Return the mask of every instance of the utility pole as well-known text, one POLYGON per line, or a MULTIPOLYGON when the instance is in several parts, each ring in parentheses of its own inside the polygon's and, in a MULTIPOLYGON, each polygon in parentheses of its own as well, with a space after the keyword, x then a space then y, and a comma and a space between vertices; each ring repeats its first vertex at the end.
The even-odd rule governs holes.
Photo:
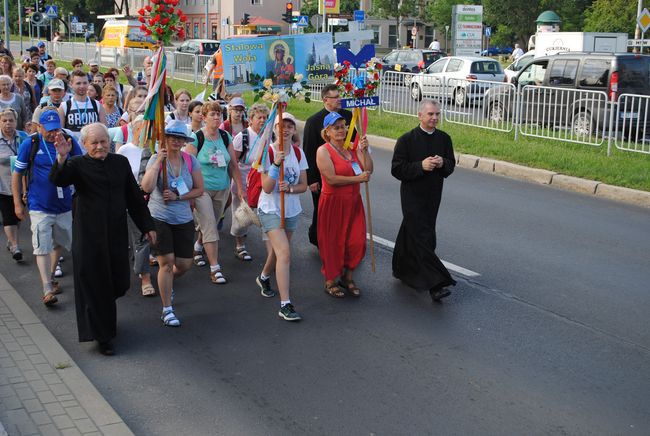
MULTIPOLYGON (((640 26, 638 22, 637 22, 635 30, 635 38, 636 40, 640 40, 642 36, 642 34, 640 26)), ((637 16, 638 18, 641 14, 643 9, 643 0, 638 0, 637 12, 637 16)), ((639 46, 641 47, 635 47, 633 51, 636 53, 637 52, 643 53, 643 46, 639 46)))
MULTIPOLYGON (((18 0, 18 23, 20 42, 20 52, 22 55, 23 51, 23 45, 22 22, 23 18, 22 13, 22 7, 21 0, 18 0)), ((6 43, 9 43, 8 39, 6 43)))
POLYGON ((8 49, 10 46, 10 37, 9 16, 9 9, 8 0, 4 0, 4 13, 3 11, 4 19, 4 25, 5 39, 8 49))

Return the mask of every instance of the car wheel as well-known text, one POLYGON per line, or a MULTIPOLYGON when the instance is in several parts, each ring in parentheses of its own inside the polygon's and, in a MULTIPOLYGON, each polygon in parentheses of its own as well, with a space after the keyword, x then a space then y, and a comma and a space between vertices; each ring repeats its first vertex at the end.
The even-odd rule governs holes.
POLYGON ((498 101, 490 104, 488 109, 487 116, 490 121, 496 123, 506 122, 507 115, 502 105, 498 101))
POLYGON ((573 115, 572 125, 572 129, 575 135, 579 137, 587 137, 591 136, 594 132, 594 123, 590 113, 587 111, 580 111, 573 115))
POLYGON ((463 88, 457 88, 454 93, 454 101, 457 106, 464 106, 466 103, 466 90, 463 88))
POLYGON ((420 101, 422 98, 422 93, 420 87, 417 83, 413 83, 411 86, 411 95, 412 99, 416 101, 420 101))

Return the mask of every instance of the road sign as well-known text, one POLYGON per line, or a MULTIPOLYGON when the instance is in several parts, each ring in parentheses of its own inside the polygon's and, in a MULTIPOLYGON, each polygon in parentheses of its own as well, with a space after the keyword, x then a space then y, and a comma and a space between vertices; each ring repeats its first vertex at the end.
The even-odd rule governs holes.
POLYGON ((305 15, 300 15, 297 20, 295 24, 297 24, 298 27, 307 27, 308 25, 308 21, 309 17, 305 15))
POLYGON ((366 12, 363 10, 354 10, 353 17, 354 17, 354 21, 361 22, 365 22, 366 18, 366 12))
POLYGON ((45 9, 45 15, 46 15, 51 18, 57 18, 58 14, 58 6, 54 5, 47 5, 45 9))
POLYGON ((640 40, 641 39, 637 40, 628 40, 627 42, 627 46, 630 47, 650 47, 650 39, 646 39, 640 40))
POLYGON ((71 19, 71 23, 78 23, 78 17, 76 16, 72 16, 71 19))
POLYGON ((348 19, 344 18, 333 18, 329 19, 329 24, 333 26, 347 26, 348 24, 348 19))
POLYGON ((411 34, 412 36, 416 36, 418 31, 416 26, 413 26, 411 29, 411 34))
POLYGON ((487 38, 491 37, 491 29, 492 31, 491 27, 488 26, 484 28, 485 35, 487 38))
POLYGON ((637 22, 642 32, 646 32, 650 27, 650 13, 647 8, 644 8, 640 15, 637 18, 637 22))

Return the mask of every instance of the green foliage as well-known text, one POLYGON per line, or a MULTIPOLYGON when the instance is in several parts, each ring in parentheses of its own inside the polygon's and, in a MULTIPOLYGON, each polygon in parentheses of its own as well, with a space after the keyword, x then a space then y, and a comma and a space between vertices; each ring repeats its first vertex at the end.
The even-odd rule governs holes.
POLYGON ((614 32, 624 32, 631 36, 633 35, 636 24, 636 16, 637 2, 628 0, 595 0, 591 7, 586 11, 584 23, 584 31, 614 32))
POLYGON ((418 2, 420 1, 414 0, 402 0, 401 3, 396 0, 374 0, 372 3, 373 8, 371 14, 373 17, 382 18, 390 18, 407 17, 416 15, 418 2))

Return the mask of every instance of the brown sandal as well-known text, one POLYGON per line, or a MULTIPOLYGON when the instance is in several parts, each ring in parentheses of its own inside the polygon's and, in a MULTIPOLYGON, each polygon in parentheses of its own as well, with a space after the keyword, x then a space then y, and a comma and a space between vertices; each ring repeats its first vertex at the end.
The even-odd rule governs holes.
POLYGON ((335 298, 344 298, 345 294, 338 285, 335 282, 328 285, 326 282, 324 289, 327 294, 335 298))
POLYGON ((361 291, 357 286, 354 280, 349 280, 349 281, 342 277, 339 281, 339 285, 343 287, 351 296, 356 297, 360 297, 361 291))

